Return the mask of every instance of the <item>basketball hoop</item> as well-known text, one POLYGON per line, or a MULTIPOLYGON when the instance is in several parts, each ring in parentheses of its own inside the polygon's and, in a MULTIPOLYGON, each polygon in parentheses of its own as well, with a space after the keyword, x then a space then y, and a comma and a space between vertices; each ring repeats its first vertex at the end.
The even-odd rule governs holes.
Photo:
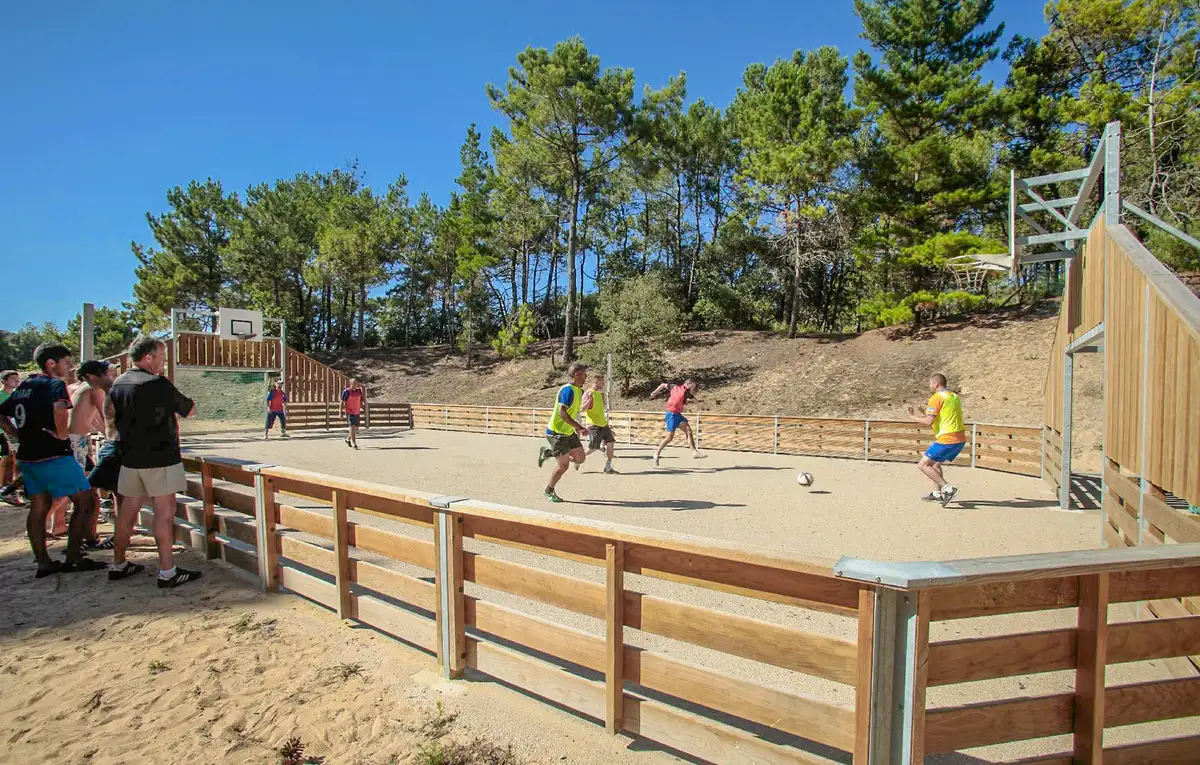
POLYGON ((952 259, 946 263, 946 267, 951 273, 959 290, 978 294, 982 294, 985 288, 987 276, 1005 270, 1001 267, 970 255, 964 255, 952 259))
POLYGON ((235 334, 235 338, 242 341, 247 341, 255 339, 258 335, 255 333, 242 333, 238 334, 235 334))

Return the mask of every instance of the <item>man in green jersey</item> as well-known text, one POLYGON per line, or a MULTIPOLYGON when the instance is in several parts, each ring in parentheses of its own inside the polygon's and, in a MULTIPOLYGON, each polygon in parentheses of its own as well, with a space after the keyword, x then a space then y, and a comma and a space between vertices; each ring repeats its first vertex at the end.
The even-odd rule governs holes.
POLYGON ((560 388, 546 430, 546 437, 550 447, 541 447, 538 459, 539 469, 552 455, 558 463, 544 491, 544 495, 549 501, 557 503, 564 501, 556 494, 555 487, 572 463, 582 464, 586 458, 580 438, 587 435, 588 429, 579 422, 579 414, 584 394, 582 388, 587 376, 587 367, 575 361, 568 369, 569 383, 560 388))

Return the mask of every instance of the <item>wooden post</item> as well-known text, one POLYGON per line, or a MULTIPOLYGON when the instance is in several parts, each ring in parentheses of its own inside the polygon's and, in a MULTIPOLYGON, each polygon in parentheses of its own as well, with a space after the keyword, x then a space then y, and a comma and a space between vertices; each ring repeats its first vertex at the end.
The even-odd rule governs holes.
POLYGON ((873 669, 874 665, 875 591, 869 588, 864 588, 859 591, 859 610, 857 640, 857 663, 855 717, 856 721, 853 765, 868 765, 870 753, 870 735, 873 669))
POLYGON ((443 677, 450 679, 461 677, 465 667, 466 649, 463 573, 463 555, 462 516, 444 511, 435 511, 435 545, 437 556, 437 567, 435 577, 438 598, 436 611, 437 653, 443 677))
POLYGON ((260 585, 263 592, 275 592, 278 588, 279 541, 276 529, 275 495, 273 482, 270 478, 256 472, 254 477, 255 487, 255 520, 257 539, 257 550, 260 585))
POLYGON ((337 613, 339 619, 349 618, 351 611, 351 595, 350 588, 351 580, 349 546, 349 527, 347 521, 346 495, 343 490, 331 489, 331 495, 334 517, 334 542, 337 564, 335 575, 335 582, 338 594, 337 613))
POLYGON ((624 647, 623 628, 623 596, 624 542, 606 543, 606 580, 607 588, 606 611, 606 656, 605 671, 606 729, 611 734, 617 734, 623 725, 623 651, 624 647))
POLYGON ((977 424, 972 424, 971 458, 971 467, 974 468, 976 464, 978 436, 977 429, 977 424))
POLYGON ((485 429, 485 433, 490 433, 490 406, 485 406, 484 409, 485 429))
POLYGON ((773 425, 773 454, 778 454, 779 437, 778 420, 778 416, 775 415, 773 425))
POLYGON ((206 462, 202 461, 200 466, 201 482, 201 490, 203 506, 203 519, 205 530, 205 549, 207 559, 212 560, 220 557, 220 547, 215 536, 218 529, 215 513, 215 507, 213 495, 213 482, 211 466, 206 462))
POLYGON ((1078 763, 1101 763, 1103 746, 1106 654, 1109 589, 1108 573, 1079 577, 1079 591, 1074 712, 1074 761, 1078 763))
POLYGON ((864 460, 869 460, 870 423, 870 420, 864 420, 864 460))

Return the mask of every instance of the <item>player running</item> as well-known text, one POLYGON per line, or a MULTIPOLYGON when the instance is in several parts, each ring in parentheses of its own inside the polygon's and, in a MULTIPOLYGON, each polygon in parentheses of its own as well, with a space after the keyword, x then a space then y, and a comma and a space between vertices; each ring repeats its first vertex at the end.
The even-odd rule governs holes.
POLYGON ((938 372, 929 378, 929 388, 932 394, 927 403, 924 415, 916 414, 916 408, 910 405, 907 410, 910 418, 924 425, 931 425, 934 435, 934 441, 923 455, 918 463, 919 470, 935 484, 936 490, 922 497, 922 501, 939 502, 944 507, 958 495, 958 489, 947 482, 942 471, 942 465, 954 460, 963 449, 966 442, 965 423, 961 400, 958 394, 947 388, 947 378, 938 372))
POLYGON ((587 428, 578 421, 583 395, 582 387, 586 380, 587 370, 586 365, 576 362, 568 367, 569 383, 560 388, 546 430, 546 437, 550 447, 541 447, 538 459, 539 469, 552 455, 558 462, 544 491, 545 498, 554 503, 564 502, 556 493, 556 485, 572 463, 581 464, 586 460, 580 437, 587 434, 587 428))
POLYGON ((276 380, 271 390, 267 393, 266 400, 268 410, 264 435, 264 439, 267 439, 275 421, 279 421, 281 429, 281 437, 287 438, 286 424, 287 406, 288 397, 283 388, 283 380, 276 380))
POLYGON ((44 343, 34 351, 34 360, 40 371, 20 384, 7 400, 0 404, 0 429, 7 435, 19 437, 20 445, 17 457, 30 500, 27 529, 31 548, 37 561, 37 579, 55 573, 98 570, 106 567, 103 562, 90 560, 82 554, 82 545, 93 510, 94 495, 82 469, 73 457, 68 433, 71 404, 64 380, 72 369, 71 352, 62 344, 44 343), (51 559, 46 548, 46 517, 54 499, 69 496, 76 507, 70 523, 65 562, 51 559))
POLYGON ((688 439, 693 452, 693 458, 700 459, 706 457, 697 447, 695 437, 688 420, 683 414, 686 403, 690 400, 695 400, 695 393, 699 386, 693 379, 686 379, 682 385, 676 385, 664 382, 651 393, 652 399, 665 390, 668 394, 665 416, 666 435, 656 448, 654 459, 654 463, 657 468, 660 464, 661 451, 673 440, 677 429, 682 429, 688 439))
POLYGON ((358 450, 357 437, 361 415, 365 401, 365 391, 356 379, 351 379, 347 388, 342 391, 341 397, 340 412, 348 421, 348 436, 345 440, 348 446, 358 450))
MULTIPOLYGON (((588 425, 589 439, 589 448, 585 454, 589 455, 603 448, 607 457, 603 473, 608 474, 618 474, 612 465, 615 446, 615 438, 609 423, 604 374, 596 374, 593 379, 593 386, 584 393, 581 407, 588 425)), ((577 470, 580 463, 576 463, 577 470)))

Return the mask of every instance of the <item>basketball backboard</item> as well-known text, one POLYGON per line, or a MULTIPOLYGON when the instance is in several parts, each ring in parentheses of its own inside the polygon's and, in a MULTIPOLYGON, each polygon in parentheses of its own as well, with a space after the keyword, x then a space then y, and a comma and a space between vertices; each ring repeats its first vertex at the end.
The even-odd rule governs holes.
POLYGON ((261 311, 220 307, 218 311, 218 333, 222 339, 261 339, 263 328, 263 315, 261 311))

